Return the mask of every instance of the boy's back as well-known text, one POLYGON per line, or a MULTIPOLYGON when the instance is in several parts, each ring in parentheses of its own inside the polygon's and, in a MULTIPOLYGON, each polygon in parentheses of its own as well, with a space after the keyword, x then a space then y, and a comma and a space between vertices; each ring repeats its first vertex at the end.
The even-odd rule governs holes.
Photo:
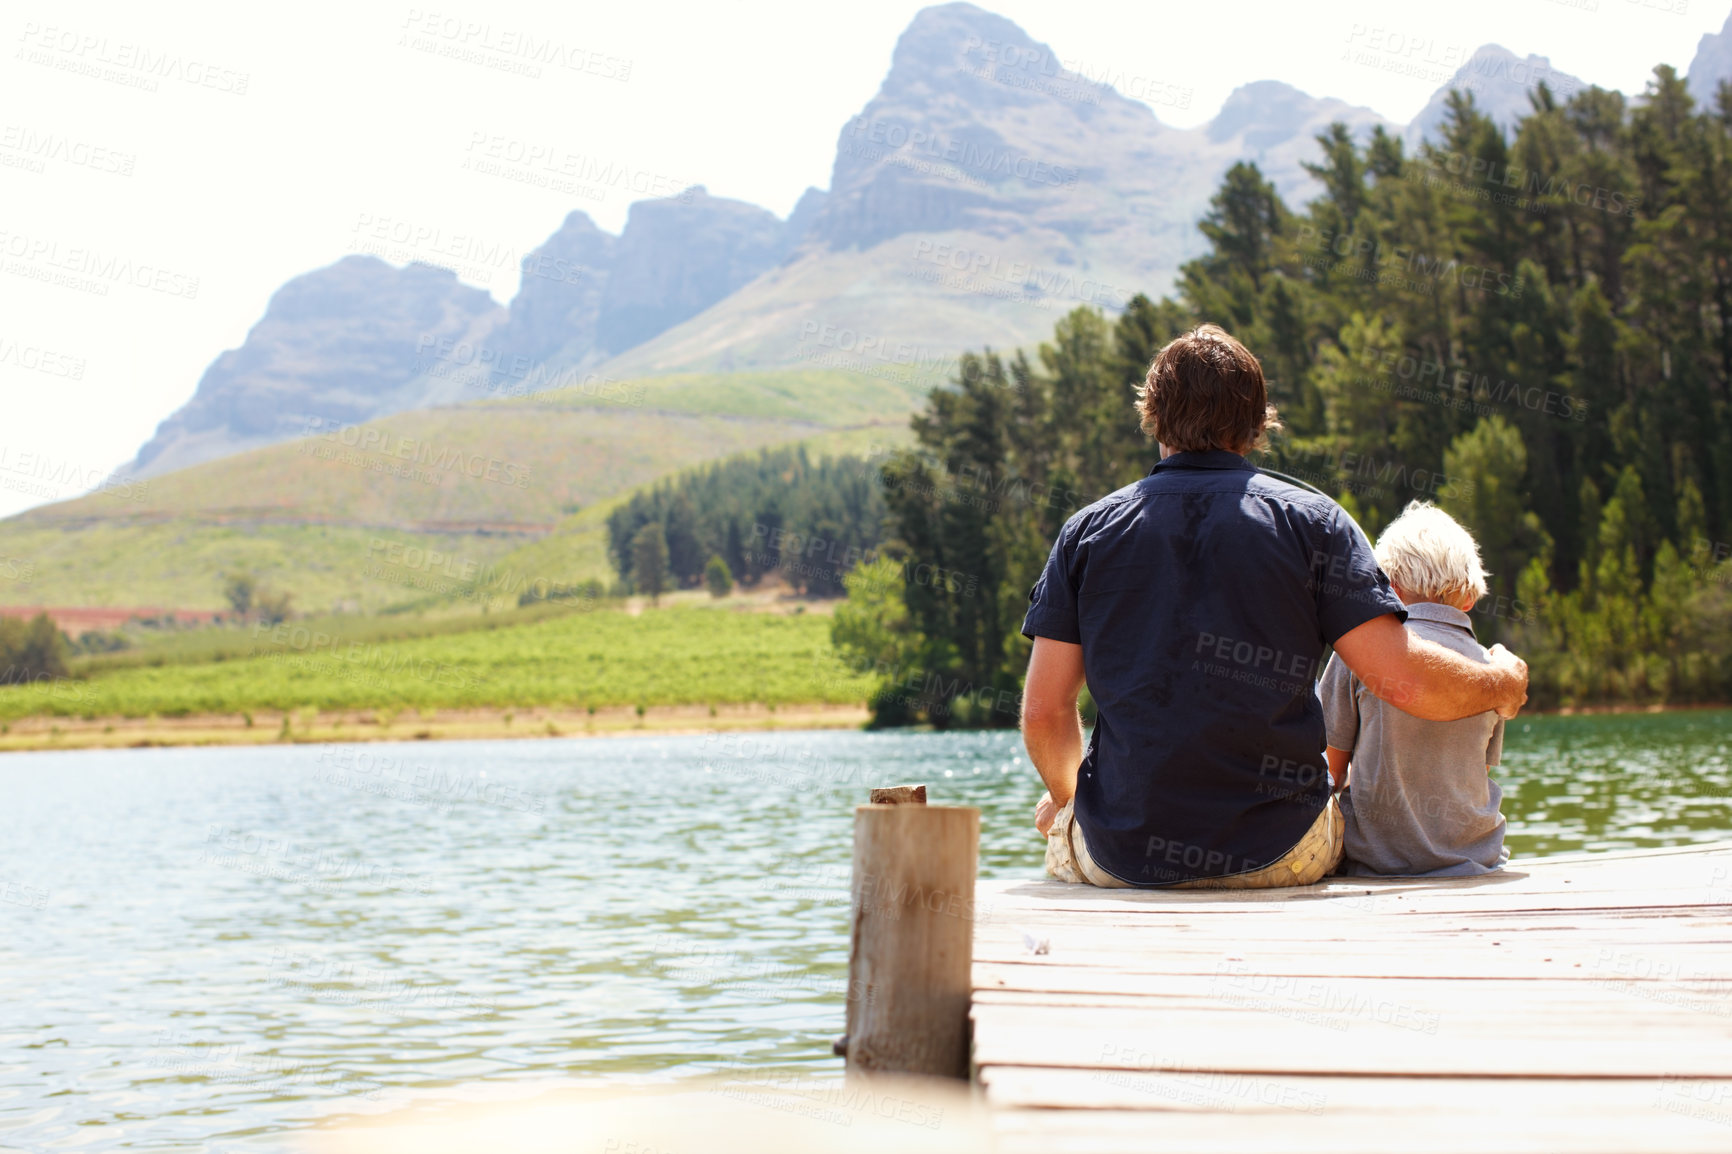
MULTIPOLYGON (((1332 657, 1319 686, 1330 747, 1352 752, 1350 786, 1342 797, 1346 842, 1341 874, 1463 876, 1490 872, 1506 861, 1500 788, 1486 770, 1501 761, 1503 722, 1491 711, 1452 722, 1425 721, 1408 714, 1374 696, 1336 657, 1332 657)), ((1487 655, 1474 636, 1469 615, 1448 605, 1423 602, 1410 605, 1406 627, 1424 638, 1483 661, 1487 655)))

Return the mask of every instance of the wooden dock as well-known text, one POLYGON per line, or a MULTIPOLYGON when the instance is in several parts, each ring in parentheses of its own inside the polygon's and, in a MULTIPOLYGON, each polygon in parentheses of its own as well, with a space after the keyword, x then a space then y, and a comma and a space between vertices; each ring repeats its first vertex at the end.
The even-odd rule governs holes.
POLYGON ((1208 1151, 1212 1154, 1516 1151, 1732 1151, 1732 841, 1720 845, 1532 859, 1485 878, 1431 881, 1333 879, 1306 889, 1239 892, 1102 890, 1047 881, 980 881, 976 890, 972 991, 973 1069, 1004 1152, 1208 1151))

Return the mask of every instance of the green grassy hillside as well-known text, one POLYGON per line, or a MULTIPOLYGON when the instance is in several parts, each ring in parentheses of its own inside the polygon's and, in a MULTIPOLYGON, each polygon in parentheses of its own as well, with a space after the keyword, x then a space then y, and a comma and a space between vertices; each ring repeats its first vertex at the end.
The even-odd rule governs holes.
MULTIPOLYGON (((1088 252, 1075 235, 1027 228, 1008 238, 961 232, 899 236, 866 249, 816 250, 768 272, 705 311, 606 363, 602 370, 619 377, 694 369, 813 367, 860 372, 891 386, 925 391, 944 381, 962 349, 989 346, 1006 352, 1047 340, 1058 316, 1083 303, 1122 308, 1128 284, 1141 288, 1149 280, 1119 264, 1123 251, 1088 252), (984 269, 973 265, 978 256, 990 263, 984 269), (1091 271, 1076 263, 1083 252, 1091 271), (1054 289, 1052 296, 1039 291, 1041 283, 1054 289)), ((1170 281, 1170 270, 1152 283, 1170 281)))
POLYGON ((293 594, 302 612, 370 612, 393 606, 447 600, 477 573, 507 571, 509 582, 567 582, 608 573, 599 533, 609 501, 685 466, 751 449, 805 440, 826 453, 906 439, 906 417, 920 402, 920 389, 842 371, 673 375, 399 414, 357 428, 328 431, 152 479, 141 486, 49 506, 0 522, 0 556, 29 578, 0 581, 0 604, 222 608, 221 574, 242 568, 293 594))
POLYGON ((827 618, 816 614, 783 615, 721 608, 672 607, 634 615, 612 608, 571 610, 530 623, 390 641, 373 640, 369 625, 316 627, 294 622, 261 634, 259 657, 97 670, 87 680, 0 688, 0 721, 32 716, 164 717, 249 711, 562 706, 579 708, 623 705, 853 703, 865 701, 870 680, 850 673, 830 650, 827 618))

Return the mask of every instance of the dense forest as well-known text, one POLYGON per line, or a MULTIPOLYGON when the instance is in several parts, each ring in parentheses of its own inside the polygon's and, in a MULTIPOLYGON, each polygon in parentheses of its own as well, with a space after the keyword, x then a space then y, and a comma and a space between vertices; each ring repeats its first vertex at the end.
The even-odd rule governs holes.
POLYGON ((819 596, 840 596, 844 576, 862 559, 874 553, 886 516, 875 462, 852 455, 813 462, 802 447, 744 455, 682 473, 632 497, 608 517, 609 553, 620 578, 639 592, 658 593, 667 588, 698 586, 706 581, 706 571, 749 586, 774 572, 799 592, 819 596))
POLYGON ((1660 67, 1640 100, 1592 88, 1561 104, 1542 86, 1512 138, 1457 92, 1439 137, 1412 155, 1381 129, 1358 141, 1340 124, 1319 137, 1322 196, 1295 213, 1251 163, 1229 170, 1200 226, 1209 250, 1184 267, 1173 299, 1136 298, 1117 319, 1077 309, 1033 355, 973 352, 914 420, 916 447, 884 463, 885 555, 855 570, 833 631, 837 647, 859 667, 881 671, 874 707, 880 722, 1010 726, 1029 646, 1019 632, 1028 592, 1062 523, 1076 509, 1146 473, 1157 453, 1137 430, 1133 393, 1159 346, 1202 320, 1222 324, 1260 357, 1286 427, 1258 460, 1333 493, 1373 536, 1411 499, 1433 499, 1474 530, 1491 573, 1492 592, 1475 612, 1481 641, 1504 640, 1530 661, 1538 706, 1732 699, 1732 89, 1723 85, 1715 108, 1697 109, 1673 69, 1660 67), (975 577, 972 593, 888 578, 912 562, 975 577))

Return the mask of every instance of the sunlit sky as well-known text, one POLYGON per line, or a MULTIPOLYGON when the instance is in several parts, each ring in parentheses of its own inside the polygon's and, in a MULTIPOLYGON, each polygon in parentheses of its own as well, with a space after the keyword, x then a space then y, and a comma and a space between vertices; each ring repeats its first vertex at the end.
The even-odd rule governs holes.
MULTIPOLYGON (((655 0, 633 3, 466 0, 436 5, 310 0, 287 6, 23 0, 0 19, 7 42, 0 84, 0 516, 75 494, 129 459, 160 421, 191 396, 204 369, 221 350, 238 346, 284 280, 337 259, 377 230, 530 250, 577 207, 617 232, 633 195, 613 189, 596 201, 462 169, 472 143, 499 137, 639 169, 663 185, 695 184, 787 214, 805 187, 827 185, 838 129, 877 89, 897 37, 922 5, 906 0, 839 5, 777 0, 655 0), (456 45, 472 24, 471 40, 507 45, 531 36, 585 49, 590 66, 526 76, 419 49, 410 40, 456 45), (60 267, 128 260, 144 284, 45 284, 60 267), (28 148, 52 140, 47 159, 28 148)), ((1330 1, 1212 0, 1208 3, 1007 0, 990 6, 1085 70, 1151 78, 1194 91, 1188 108, 1155 107, 1164 122, 1185 127, 1209 120, 1235 86, 1266 78, 1363 105, 1404 124, 1428 101, 1435 83, 1342 60, 1353 38, 1394 37, 1440 59, 1491 41, 1603 86, 1638 94, 1656 62, 1687 68, 1702 34, 1721 30, 1728 6, 1689 0, 1573 0, 1456 0, 1450 4, 1330 1)), ((459 273, 508 302, 519 274, 509 265, 459 273)), ((430 247, 397 250, 396 261, 437 258, 430 247)))

